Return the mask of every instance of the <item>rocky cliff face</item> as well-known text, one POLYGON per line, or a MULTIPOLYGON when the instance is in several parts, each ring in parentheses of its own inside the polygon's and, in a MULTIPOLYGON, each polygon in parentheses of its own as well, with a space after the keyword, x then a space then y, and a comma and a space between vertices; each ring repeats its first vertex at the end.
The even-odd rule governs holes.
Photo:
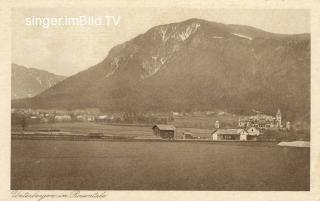
POLYGON ((67 79, 45 91, 34 98, 14 102, 15 106, 28 105, 32 107, 70 108, 93 107, 99 107, 106 110, 157 110, 161 111, 180 110, 199 110, 226 109, 238 112, 254 109, 273 112, 279 108, 287 115, 293 118, 309 118, 310 106, 310 34, 289 35, 275 34, 250 27, 237 25, 228 25, 196 19, 181 22, 157 26, 131 40, 112 48, 106 58, 100 63, 67 79))

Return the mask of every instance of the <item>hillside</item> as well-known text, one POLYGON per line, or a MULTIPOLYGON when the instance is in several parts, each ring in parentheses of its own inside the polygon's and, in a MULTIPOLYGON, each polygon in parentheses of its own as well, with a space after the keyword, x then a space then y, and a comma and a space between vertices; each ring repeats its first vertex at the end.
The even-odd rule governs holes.
POLYGON ((310 34, 289 35, 269 33, 252 27, 236 25, 229 25, 197 19, 191 19, 186 21, 153 27, 145 33, 113 48, 102 62, 66 79, 35 97, 12 102, 14 107, 53 108, 70 109, 75 108, 96 107, 110 111, 189 111, 223 109, 238 113, 242 113, 254 109, 272 113, 280 108, 284 116, 290 119, 299 119, 308 120, 310 111, 310 34))
POLYGON ((64 79, 66 78, 63 76, 53 74, 46 71, 41 70, 33 68, 27 68, 23 66, 12 64, 11 89, 12 99, 17 99, 36 96, 45 90, 53 86, 64 79))

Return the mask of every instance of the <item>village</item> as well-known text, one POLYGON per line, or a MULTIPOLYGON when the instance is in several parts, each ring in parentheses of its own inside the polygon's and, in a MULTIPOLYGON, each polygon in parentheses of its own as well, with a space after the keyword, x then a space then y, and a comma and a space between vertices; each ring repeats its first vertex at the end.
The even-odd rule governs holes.
MULTIPOLYGON (((103 125, 111 125, 130 126, 134 125, 152 130, 153 135, 152 139, 173 140, 198 141, 267 141, 272 141, 291 139, 296 136, 292 136, 293 130, 290 121, 283 121, 281 111, 277 111, 274 116, 265 114, 259 111, 250 116, 239 116, 231 115, 221 111, 217 112, 208 111, 204 112, 184 113, 180 112, 158 113, 149 112, 140 114, 123 112, 103 113, 98 109, 94 108, 68 111, 62 110, 43 110, 21 109, 12 109, 12 125, 21 127, 23 133, 36 134, 43 134, 70 135, 73 133, 62 129, 57 128, 53 129, 51 127, 46 129, 29 129, 30 125, 54 125, 59 123, 63 125, 74 122, 78 125, 89 123, 103 125), (202 127, 207 128, 199 136, 197 132, 194 132, 187 127, 202 127), (201 117, 199 123, 195 124, 197 116, 201 117), (228 122, 231 116, 233 123, 228 122)), ((106 138, 106 136, 117 139, 122 136, 118 136, 113 132, 111 136, 99 130, 96 130, 85 133, 88 138, 106 138)), ((148 139, 148 136, 142 137, 137 134, 136 139, 148 139)))
MULTIPOLYGON (((237 128, 221 128, 219 120, 215 121, 214 128, 210 135, 209 140, 216 141, 257 141, 259 136, 263 134, 263 131, 268 130, 288 132, 291 128, 290 122, 288 120, 283 127, 282 121, 282 117, 281 112, 282 111, 278 110, 275 116, 267 115, 260 113, 256 115, 248 117, 243 118, 239 118, 239 122, 237 128)), ((175 139, 175 132, 176 128, 172 125, 156 125, 152 128, 155 135, 165 139, 175 139)), ((183 132, 183 140, 194 139, 200 139, 199 137, 193 136, 191 132, 183 132)))

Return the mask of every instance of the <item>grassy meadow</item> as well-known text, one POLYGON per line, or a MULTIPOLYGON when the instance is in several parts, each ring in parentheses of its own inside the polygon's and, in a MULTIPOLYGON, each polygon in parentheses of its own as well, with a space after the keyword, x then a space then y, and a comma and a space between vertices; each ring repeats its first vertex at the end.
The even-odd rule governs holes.
MULTIPOLYGON (((67 131, 76 134, 86 134, 90 133, 99 132, 103 133, 106 135, 110 135, 130 137, 151 138, 155 137, 153 133, 151 125, 113 125, 101 123, 81 122, 65 122, 63 123, 52 123, 30 124, 27 129, 27 131, 33 131, 50 129, 55 130, 53 129, 58 129, 62 131, 67 131)), ((177 127, 177 131, 176 134, 177 138, 182 138, 182 133, 186 131, 192 132, 196 136, 202 137, 204 138, 209 137, 212 130, 208 129, 194 128, 185 128, 177 127)), ((11 128, 13 132, 22 131, 22 130, 19 126, 11 128)))
POLYGON ((11 190, 18 190, 222 190, 227 191, 231 190, 262 191, 304 191, 309 190, 310 177, 309 173, 310 163, 309 153, 311 149, 305 148, 290 148, 280 147, 273 143, 265 143, 261 142, 252 144, 232 142, 224 143, 215 143, 203 142, 199 143, 181 142, 124 142, 91 140, 87 141, 53 140, 26 140, 12 139, 11 168, 11 190))

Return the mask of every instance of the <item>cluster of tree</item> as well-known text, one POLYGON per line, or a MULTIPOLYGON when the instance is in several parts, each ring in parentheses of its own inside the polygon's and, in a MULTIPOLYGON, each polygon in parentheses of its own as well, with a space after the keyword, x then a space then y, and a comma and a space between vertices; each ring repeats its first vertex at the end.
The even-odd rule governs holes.
POLYGON ((173 116, 171 116, 171 115, 166 118, 165 117, 161 117, 147 116, 143 114, 131 112, 126 112, 123 117, 121 121, 123 122, 121 123, 135 123, 152 124, 166 124, 171 121, 173 121, 173 116))
POLYGON ((30 124, 30 120, 28 120, 28 117, 24 115, 16 114, 12 114, 11 117, 11 125, 14 125, 21 126, 23 131, 24 130, 27 128, 28 124, 30 124))

